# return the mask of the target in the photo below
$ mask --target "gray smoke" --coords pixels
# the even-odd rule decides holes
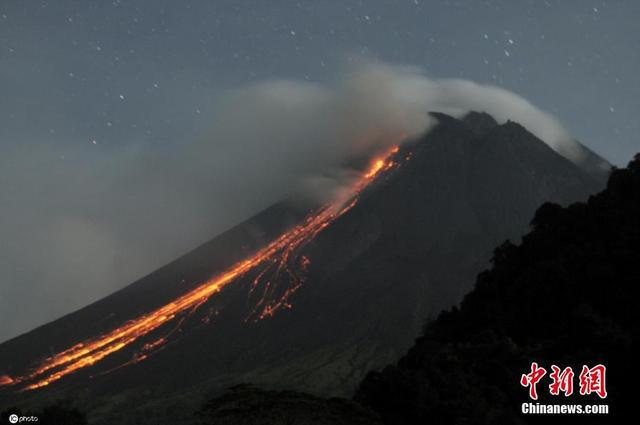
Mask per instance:
[[[575,160],[573,141],[557,121],[518,96],[500,88],[480,85],[469,81],[428,79],[416,68],[367,63],[350,70],[329,85],[283,80],[265,82],[229,91],[220,98],[209,133],[201,140],[155,152],[134,142],[122,149],[97,146],[100,155],[62,155],[51,147],[65,141],[51,140],[8,148],[0,160],[0,230],[2,237],[0,248],[0,342],[113,292],[299,188],[301,183],[324,191],[331,187],[346,157],[366,155],[405,136],[419,134],[433,124],[426,111],[440,111],[459,115],[471,110],[484,110],[500,121],[511,119],[521,123],[563,155]]]

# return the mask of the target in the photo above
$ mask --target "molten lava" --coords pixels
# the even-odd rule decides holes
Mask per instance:
[[[110,355],[128,346],[137,340],[177,318],[194,311],[229,284],[250,271],[258,272],[250,287],[250,293],[259,292],[255,307],[246,320],[256,321],[273,315],[282,309],[291,308],[290,298],[303,284],[304,274],[310,263],[310,259],[300,253],[301,248],[314,239],[320,232],[353,207],[357,203],[359,195],[377,176],[396,165],[391,158],[399,149],[394,146],[382,156],[375,159],[369,169],[337,200],[320,208],[305,218],[303,222],[282,234],[270,243],[246,259],[235,264],[225,271],[205,282],[189,292],[153,311],[125,323],[121,326],[95,338],[80,342],[44,360],[30,372],[19,377],[0,376],[0,386],[24,383],[23,389],[32,390],[46,386],[74,372],[95,364]],[[167,341],[166,336],[143,345],[141,352],[136,353],[133,360],[122,366],[146,359],[151,352],[163,346]],[[285,290],[275,288],[273,283],[285,274],[290,284]]]

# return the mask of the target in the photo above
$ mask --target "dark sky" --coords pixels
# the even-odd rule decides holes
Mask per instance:
[[[267,78],[304,78],[316,81],[330,78],[335,70],[357,54],[389,62],[422,66],[431,77],[459,77],[504,86],[557,116],[575,136],[616,164],[625,164],[638,147],[640,86],[638,82],[640,34],[636,27],[640,14],[640,2],[630,1],[420,1],[185,1],[149,0],[127,1],[3,1],[0,6],[0,143],[41,139],[65,139],[70,145],[60,147],[61,151],[83,143],[123,144],[135,138],[158,148],[188,140],[206,127],[211,115],[206,113],[220,88]]]
[[[557,117],[574,136],[616,165],[624,165],[640,147],[639,31],[640,1],[531,1],[294,1],[57,0],[53,1],[3,0],[0,4],[0,149],[0,271],[0,341],[105,295],[171,259],[272,201],[273,191],[250,192],[254,179],[240,182],[213,168],[208,175],[194,173],[189,182],[172,168],[185,168],[185,159],[175,159],[191,144],[212,137],[219,97],[228,90],[264,80],[283,79],[325,83],[333,81],[350,63],[368,59],[394,64],[419,66],[431,78],[460,78],[504,87]],[[210,201],[192,188],[218,185],[223,175],[238,190],[214,190]],[[213,137],[209,144],[226,143]]]

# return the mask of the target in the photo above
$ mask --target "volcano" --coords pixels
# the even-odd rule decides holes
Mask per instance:
[[[540,204],[550,201],[566,205],[598,191],[605,185],[608,163],[584,147],[581,163],[570,162],[514,121],[500,124],[485,113],[471,113],[461,119],[434,113],[438,124],[428,132],[379,154],[337,200],[309,211],[284,202],[272,206],[171,263],[106,298],[0,345],[0,397],[3,403],[33,406],[63,397],[76,400],[95,423],[133,423],[137,420],[158,423],[181,423],[181,413],[234,384],[248,382],[271,388],[294,389],[321,395],[350,395],[368,371],[397,360],[411,346],[425,319],[458,302],[471,287],[477,274],[487,266],[494,247],[506,239],[515,239],[527,230],[529,218]]]

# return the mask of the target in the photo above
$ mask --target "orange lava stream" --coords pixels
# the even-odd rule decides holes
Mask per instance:
[[[231,266],[228,270],[214,277],[169,303],[151,312],[129,321],[117,328],[96,338],[81,342],[44,360],[32,371],[21,377],[0,376],[0,386],[26,383],[25,390],[32,390],[46,386],[74,372],[89,366],[122,349],[142,337],[166,324],[178,315],[198,307],[234,280],[265,262],[277,266],[279,270],[287,267],[289,256],[300,247],[312,239],[325,228],[355,205],[362,190],[382,172],[391,168],[396,164],[389,158],[399,150],[394,146],[379,158],[375,159],[369,169],[355,182],[344,196],[312,213],[300,224],[287,231],[248,258]],[[287,290],[277,303],[264,305],[262,312],[257,312],[258,319],[273,315],[280,307],[290,306],[286,299],[301,286],[299,282]],[[144,346],[150,349],[165,342],[163,338]],[[138,356],[136,360],[142,360],[148,357],[146,353]],[[303,256],[304,268],[308,263],[308,259]]]

